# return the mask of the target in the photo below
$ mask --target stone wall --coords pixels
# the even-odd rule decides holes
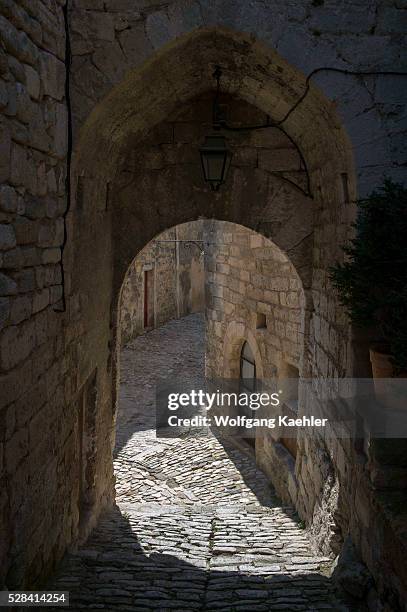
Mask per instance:
[[[72,73],[72,92],[75,128],[76,133],[99,102],[135,68],[139,67],[179,37],[202,28],[225,28],[255,36],[256,40],[269,46],[305,75],[319,68],[344,69],[345,75],[323,69],[312,78],[327,98],[333,101],[352,142],[361,192],[368,190],[386,173],[396,180],[404,177],[403,164],[403,107],[405,100],[406,80],[403,76],[374,74],[358,77],[345,71],[373,72],[406,70],[407,66],[400,51],[406,24],[406,6],[402,0],[374,0],[367,5],[366,0],[342,0],[338,3],[331,0],[297,2],[284,0],[273,0],[267,3],[257,0],[248,5],[244,0],[222,0],[202,2],[198,0],[169,0],[164,3],[147,0],[72,0],[70,15],[70,27],[73,58]],[[200,55],[205,62],[219,63],[219,53]],[[286,109],[281,105],[276,108],[277,118],[283,115]]]
[[[396,0],[324,2],[243,2],[239,0],[208,2],[173,0],[162,5],[146,0],[76,0],[69,4],[72,59],[69,82],[74,134],[70,193],[65,188],[66,123],[65,32],[61,3],[49,0],[1,3],[0,103],[2,136],[0,153],[2,246],[0,366],[1,370],[1,579],[10,587],[31,584],[44,575],[72,541],[84,536],[102,508],[114,498],[112,455],[117,384],[117,304],[124,275],[137,253],[164,229],[205,216],[251,227],[274,242],[292,263],[302,281],[305,300],[304,349],[299,368],[307,375],[340,377],[354,373],[356,365],[347,321],[329,284],[328,272],[350,230],[356,196],[374,188],[385,173],[398,180],[404,171],[403,82],[399,75],[353,75],[348,73],[406,70],[402,50],[405,7]],[[374,492],[365,458],[353,447],[326,440],[323,445],[304,446],[296,466],[312,484],[296,501],[304,517],[319,516],[318,525],[329,522],[335,505],[336,522],[349,532],[388,599],[406,591],[407,577],[402,574],[403,549],[389,493]],[[230,139],[236,161],[225,189],[215,195],[203,184],[197,149],[209,127],[213,64],[221,64],[225,75],[221,90],[231,104],[233,122],[281,121],[294,156],[295,168],[279,168],[280,151],[270,143],[258,146],[245,135]],[[80,439],[85,425],[93,438],[87,453],[91,467],[86,499],[81,499],[78,471]],[[306,75],[318,69],[306,96]],[[70,207],[64,222],[67,192]],[[325,68],[345,69],[345,75]],[[297,164],[300,151],[305,165]],[[59,266],[63,244],[63,269]]]
[[[67,128],[64,1],[55,0],[10,2],[0,3],[0,337],[0,585],[17,586],[34,580],[62,555],[75,533],[73,526],[75,519],[72,497],[77,485],[72,446],[74,419],[66,410],[65,393],[73,375],[69,352],[65,342],[64,315],[59,312],[63,305],[61,250],[64,240],[64,216],[67,204],[66,182]]]
[[[284,373],[286,363],[299,368],[302,347],[301,312],[302,285],[295,270],[284,254],[265,238],[241,226],[226,222],[216,222],[207,233],[211,244],[206,264],[208,336],[207,363],[208,373],[214,375],[219,372],[238,374],[233,361],[237,342],[242,346],[244,339],[244,333],[237,337],[236,331],[232,332],[227,331],[231,323],[237,329],[250,331],[254,336],[261,359],[261,368],[264,378],[271,378]]]
[[[206,263],[207,311],[207,363],[208,375],[216,377],[239,378],[241,352],[244,342],[248,342],[255,358],[258,379],[290,379],[295,387],[304,348],[304,297],[302,285],[297,273],[287,258],[271,241],[243,227],[222,221],[212,225],[208,221],[205,226],[212,244]],[[297,501],[298,484],[295,472],[295,460],[291,453],[296,446],[296,440],[283,440],[279,430],[255,436],[255,453],[257,463],[269,477],[281,499],[290,502]]]
[[[271,242],[262,236],[232,223],[207,221],[204,226],[210,245],[206,261],[207,323],[207,374],[211,377],[239,378],[240,374],[240,354],[245,341],[251,346],[259,379],[290,379],[290,390],[295,392],[294,377],[308,371],[304,360],[310,315],[307,311],[304,290],[296,271],[283,253]],[[354,439],[338,438],[329,427],[325,435],[303,435],[287,440],[278,429],[269,432],[256,431],[254,451],[257,463],[269,477],[280,497],[287,503],[293,503],[309,528],[319,549],[326,555],[339,554],[349,533],[355,541],[359,540],[365,561],[373,572],[376,566],[374,559],[377,551],[386,558],[396,560],[402,553],[396,537],[382,539],[381,534],[392,526],[399,524],[397,504],[391,509],[394,500],[403,495],[402,470],[379,467],[370,451],[361,449]],[[312,392],[312,384],[331,383],[326,377],[311,380],[300,377],[298,381],[297,408],[299,417],[307,406],[307,414],[315,414],[317,410],[316,399]],[[386,562],[387,587],[375,573],[381,593],[397,609],[401,609],[394,591],[398,582],[396,564]],[[376,469],[389,480],[378,487],[374,486]],[[387,516],[380,511],[373,517],[385,496],[389,501],[386,510]],[[236,438],[235,443],[251,452],[244,440]],[[371,532],[366,528],[374,520],[377,531]]]
[[[120,303],[120,319],[121,341],[124,345],[139,334],[145,332],[144,309],[144,275],[146,270],[151,270],[153,281],[153,315],[150,327],[157,327],[174,318],[180,318],[194,312],[200,312],[204,310],[204,267],[199,248],[200,243],[191,244],[175,241],[190,240],[202,240],[201,222],[182,224],[162,233],[139,253],[131,265],[123,284]]]

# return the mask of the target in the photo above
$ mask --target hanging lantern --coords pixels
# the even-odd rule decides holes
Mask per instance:
[[[232,153],[227,149],[224,136],[214,134],[205,138],[205,142],[201,148],[199,149],[203,171],[205,181],[211,185],[211,190],[218,191],[219,187],[225,182],[229,168],[232,156]]]

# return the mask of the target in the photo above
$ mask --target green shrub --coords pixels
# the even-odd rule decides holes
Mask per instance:
[[[380,190],[374,192],[367,198],[359,201],[357,219],[354,225],[356,231],[355,237],[343,250],[347,257],[345,263],[339,263],[331,268],[331,279],[339,293],[340,301],[345,307],[352,321],[358,326],[376,328],[379,336],[378,340],[386,344],[396,370],[407,370],[407,189],[387,179]]]

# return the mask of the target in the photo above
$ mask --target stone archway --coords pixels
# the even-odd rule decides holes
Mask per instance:
[[[211,88],[213,84],[211,72],[215,60],[223,65],[225,74],[223,87],[226,92],[254,105],[276,121],[297,102],[303,90],[305,79],[273,51],[248,36],[220,29],[200,29],[182,37],[165,47],[140,69],[129,73],[123,83],[115,88],[94,110],[80,132],[73,159],[74,206],[76,198],[78,181],[85,185],[86,195],[80,188],[80,194],[93,208],[106,209],[107,186],[114,178],[118,169],[135,144],[145,139],[150,129],[157,125],[177,108]],[[348,172],[350,183],[350,195],[354,195],[353,170],[349,142],[330,104],[315,87],[311,87],[307,100],[292,113],[284,124],[284,129],[301,150],[307,165],[313,198],[322,208],[331,210],[332,220],[341,213],[339,188],[340,172]],[[115,284],[116,290],[135,252],[134,243],[126,256],[126,236],[121,235],[120,251],[115,268]],[[145,242],[161,230],[181,221],[179,209],[167,220],[162,219],[153,230],[143,229],[150,236],[143,236]],[[197,206],[196,212],[188,211],[189,219],[198,214],[212,216],[211,204],[191,201],[191,206]],[[283,232],[279,236],[271,229],[275,241],[285,252],[291,248]],[[270,228],[262,227],[261,232],[270,235]],[[233,210],[234,221],[242,215]],[[206,57],[208,62],[202,62],[202,57]],[[250,222],[258,224],[259,218]],[[219,200],[215,201],[219,212]]]
[[[112,452],[117,377],[117,305],[120,286],[130,261],[150,239],[166,227],[204,215],[240,223],[273,240],[295,266],[303,282],[308,313],[303,369],[310,376],[337,379],[355,372],[354,348],[349,341],[348,322],[329,285],[329,268],[349,230],[356,194],[353,149],[357,159],[360,178],[370,189],[385,170],[396,176],[402,169],[402,152],[389,144],[395,127],[394,103],[400,102],[400,88],[389,80],[388,69],[398,65],[400,40],[394,28],[396,8],[365,15],[355,3],[344,18],[362,26],[357,37],[343,30],[342,13],[327,18],[328,7],[309,7],[299,12],[293,3],[252,3],[241,19],[240,5],[228,1],[202,8],[195,16],[168,3],[141,15],[131,2],[93,1],[54,4],[55,19],[32,3],[18,0],[1,8],[3,86],[7,85],[1,170],[6,182],[2,195],[6,273],[0,278],[6,298],[2,298],[1,377],[2,462],[5,467],[2,489],[8,496],[2,506],[1,580],[10,588],[31,584],[45,574],[83,530],[89,530],[102,508],[113,502]],[[302,166],[289,170],[307,174],[309,189],[301,188],[292,177],[269,173],[270,191],[264,190],[266,163],[258,166],[243,155],[233,169],[233,187],[215,196],[203,188],[197,173],[196,146],[179,147],[171,170],[157,169],[171,185],[172,200],[162,193],[162,183],[150,174],[142,182],[128,160],[154,143],[153,132],[177,113],[202,102],[212,87],[213,64],[222,64],[224,93],[236,107],[242,104],[282,124],[283,134],[301,152]],[[341,522],[386,590],[400,591],[402,551],[391,519],[382,519],[384,502],[376,498],[365,457],[356,456],[353,446],[335,439],[324,442],[342,501]],[[309,486],[304,486],[297,507],[306,519],[319,513],[324,523],[330,502],[320,489],[326,473],[318,444],[310,447],[308,461],[301,467]],[[248,34],[199,24],[231,24],[268,40],[268,47]],[[360,70],[377,71],[376,76],[361,83]],[[132,50],[123,63],[119,39]],[[307,79],[316,73],[326,96]],[[82,484],[85,489],[83,522],[79,518]],[[326,59],[330,74],[321,74],[320,59]],[[273,146],[265,155],[274,164],[281,156],[271,156]],[[254,195],[246,190],[249,183],[260,188]],[[281,53],[303,69],[304,74],[286,61]],[[350,143],[339,114],[352,134]],[[145,157],[144,162],[155,166],[157,159]],[[180,134],[169,144],[182,144]],[[73,143],[67,134],[73,123]],[[347,75],[337,75],[345,64]],[[63,184],[68,174],[71,190]],[[80,477],[89,467],[89,478]]]
[[[170,168],[161,173],[170,187],[163,192],[152,168],[142,181],[131,165],[132,155],[154,143],[154,133],[175,113],[198,107],[211,90],[213,64],[221,64],[224,70],[224,93],[236,108],[246,105],[250,122],[255,112],[278,121],[297,103],[305,88],[305,76],[293,68],[274,51],[246,35],[217,28],[197,30],[166,46],[139,69],[133,71],[94,108],[75,141],[71,170],[70,208],[66,216],[66,238],[63,259],[63,279],[65,303],[63,350],[70,358],[60,366],[66,380],[65,411],[69,437],[61,453],[60,463],[75,464],[80,456],[80,431],[77,420],[77,405],[89,382],[94,380],[95,420],[92,465],[94,469],[92,504],[81,534],[86,536],[103,508],[115,501],[112,462],[118,377],[117,340],[117,306],[121,284],[132,258],[159,232],[174,225],[204,216],[234,222],[255,230],[273,241],[293,263],[302,279],[309,305],[315,297],[309,336],[318,344],[318,351],[308,351],[310,369],[316,374],[326,374],[328,367],[341,374],[348,368],[341,349],[346,340],[347,323],[333,295],[326,290],[329,263],[334,261],[338,246],[348,227],[349,208],[340,197],[340,173],[347,173],[351,197],[355,190],[351,149],[346,135],[330,102],[312,85],[305,100],[291,112],[284,123],[285,136],[300,152],[304,164],[288,171],[308,174],[310,189],[306,193],[285,176],[268,176],[265,167],[257,168],[241,159],[234,169],[234,188],[214,194],[202,185],[195,143],[190,142],[184,159],[177,156]],[[55,553],[58,557],[69,543],[78,539],[79,523],[76,513],[79,491],[77,475],[71,471],[63,489],[55,494],[54,507],[65,506],[67,495],[73,513],[67,513]],[[303,516],[310,516],[320,491],[316,490],[301,508]],[[339,337],[335,356],[330,349],[331,336],[323,332],[333,324]],[[256,193],[245,190],[250,182]],[[143,163],[148,164],[151,158],[144,156]],[[45,562],[52,563],[50,552]]]
[[[187,123],[205,108],[202,124],[209,121],[213,63],[221,63],[225,75],[223,87],[233,112],[242,111],[243,123],[254,123],[253,118],[280,120],[297,103],[305,87],[305,77],[285,62],[277,53],[245,35],[221,29],[200,29],[178,39],[161,50],[139,70],[133,71],[98,104],[81,130],[74,152],[71,178],[72,200],[67,222],[68,236],[64,259],[67,303],[73,295],[81,304],[81,336],[76,348],[78,352],[78,388],[97,368],[99,437],[106,442],[98,447],[96,497],[102,503],[112,498],[111,452],[114,436],[114,418],[118,383],[117,358],[117,307],[122,281],[132,259],[151,239],[166,228],[201,217],[222,219],[246,226],[269,238],[293,264],[302,280],[308,312],[305,335],[308,339],[303,367],[315,375],[327,376],[329,371],[344,375],[349,365],[343,346],[347,341],[347,322],[333,294],[327,290],[329,264],[333,263],[341,241],[349,225],[349,207],[341,198],[340,175],[348,174],[351,197],[355,190],[352,156],[348,140],[331,104],[313,85],[306,98],[285,120],[282,148],[292,155],[285,139],[294,144],[294,158],[301,151],[299,167],[287,168],[294,176],[269,174],[264,166],[243,158],[233,168],[231,187],[214,194],[202,184],[195,140],[184,142],[182,133],[168,142],[165,129],[168,124]],[[260,149],[272,160],[278,132],[273,131],[272,144],[252,143],[252,150]],[[155,145],[167,151],[170,161],[167,166],[150,154]],[[317,490],[302,511],[309,517],[318,494]],[[296,182],[305,172],[310,188],[305,193]],[[330,345],[332,332],[338,335],[338,346],[333,355]]]

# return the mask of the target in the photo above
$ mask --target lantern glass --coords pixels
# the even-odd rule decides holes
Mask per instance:
[[[204,177],[205,181],[210,183],[212,189],[216,191],[220,188],[218,187],[225,182],[232,155],[226,146],[224,137],[219,135],[214,135],[206,137],[204,145],[199,149],[200,153]]]

